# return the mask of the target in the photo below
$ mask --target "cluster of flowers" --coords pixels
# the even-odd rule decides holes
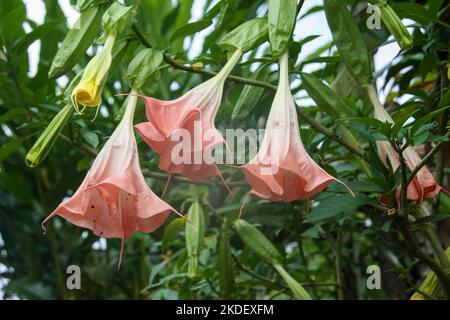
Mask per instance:
[[[146,183],[140,168],[137,146],[133,130],[133,118],[138,96],[138,90],[132,90],[128,98],[123,118],[98,155],[81,185],[72,197],[62,202],[47,218],[44,222],[57,214],[76,225],[91,229],[97,236],[122,239],[122,251],[124,240],[136,231],[151,232],[161,226],[170,213],[177,211],[153,193]],[[295,103],[289,88],[288,65],[288,54],[284,53],[279,60],[279,85],[267,121],[265,133],[257,155],[246,164],[241,167],[252,189],[251,193],[265,200],[288,202],[312,197],[326,188],[334,181],[341,182],[316,164],[306,151],[301,140]],[[221,71],[215,76],[172,101],[164,101],[144,96],[148,121],[134,126],[147,144],[160,155],[160,169],[170,174],[180,174],[192,180],[202,180],[221,175],[215,163],[174,163],[171,156],[174,145],[172,135],[179,129],[192,130],[195,121],[201,121],[203,131],[215,133],[207,140],[192,134],[193,139],[202,139],[191,144],[202,150],[190,149],[192,153],[209,149],[216,145],[226,143],[221,134],[215,127],[214,121],[221,102],[224,83],[233,68],[240,60],[243,52],[236,50]],[[81,112],[86,107],[100,107],[102,89],[107,77],[111,59],[112,37],[107,39],[104,49],[88,64],[79,83],[72,92],[72,99],[77,111]],[[408,188],[408,199],[420,202],[427,197],[433,197],[441,189],[425,166]],[[378,146],[383,161],[387,156],[393,168],[398,167],[398,156],[388,143],[380,142]],[[413,149],[406,149],[405,158],[411,169],[417,164],[419,158]],[[376,107],[374,116],[383,121],[392,121],[386,111]]]

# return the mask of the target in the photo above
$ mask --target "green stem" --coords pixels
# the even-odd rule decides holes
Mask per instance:
[[[435,297],[437,293],[440,286],[439,287],[439,282],[434,272],[431,271],[426,277],[422,284],[421,284],[419,289],[414,293],[410,299],[414,300],[435,299]],[[445,251],[448,258],[450,259],[450,247]]]

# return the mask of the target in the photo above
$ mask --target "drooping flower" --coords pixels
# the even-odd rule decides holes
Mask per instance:
[[[124,240],[136,231],[151,232],[158,228],[165,220],[171,211],[176,211],[168,204],[155,195],[147,185],[141,171],[138,156],[137,146],[133,130],[133,117],[137,96],[130,95],[123,118],[96,158],[90,170],[78,189],[72,197],[64,201],[45,219],[44,223],[53,216],[57,215],[80,227],[91,229],[98,236],[109,238],[122,238],[122,244],[119,265],[122,257],[123,245]]]
[[[334,181],[340,182],[315,163],[305,150],[301,140],[295,104],[294,100],[289,88],[288,67],[288,54],[284,53],[280,58],[280,78],[278,88],[267,121],[265,133],[259,151],[255,157],[242,167],[248,181],[252,188],[252,193],[261,198],[276,201],[283,201],[288,202],[312,197],[326,188]]]
[[[407,193],[407,199],[421,203],[427,198],[434,198],[441,190],[441,188],[430,171],[427,166],[423,166],[418,172],[408,186]],[[378,152],[380,159],[387,169],[389,168],[388,161],[389,161],[390,166],[394,172],[399,168],[401,164],[399,155],[393,147],[388,141],[381,140],[376,142]],[[374,117],[382,122],[395,123],[391,117],[379,102],[379,101],[373,88],[371,88],[370,94],[372,94],[374,103]],[[403,153],[403,157],[408,168],[412,171],[421,161],[421,159],[415,150],[411,147],[407,147]],[[401,191],[401,187],[399,186],[396,191],[397,203],[399,200]]]
[[[83,72],[82,78],[78,84],[73,90],[71,95],[72,103],[78,113],[82,113],[86,107],[99,107],[101,103],[101,94],[108,75],[112,60],[112,50],[116,37],[115,32],[111,32],[106,38],[105,44],[101,51],[90,61]],[[83,108],[79,108],[80,104]]]
[[[145,96],[146,110],[148,121],[134,126],[145,142],[160,155],[160,169],[170,173],[178,173],[194,181],[202,180],[214,176],[221,176],[216,164],[212,161],[205,160],[205,155],[213,146],[226,142],[215,126],[214,121],[220,105],[225,80],[242,55],[240,51],[236,50],[224,67],[217,75],[189,91],[179,98],[171,101],[163,101]]]

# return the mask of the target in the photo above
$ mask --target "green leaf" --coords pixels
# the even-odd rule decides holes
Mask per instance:
[[[92,157],[88,156],[85,156],[77,162],[76,169],[78,172],[82,172],[89,168],[91,165],[92,161]]]
[[[130,42],[124,39],[115,42],[114,45],[112,52],[112,59],[109,71],[109,74],[112,74],[113,72],[118,66],[121,60],[127,51],[129,43]]]
[[[82,12],[93,6],[98,6],[98,5],[110,2],[110,0],[77,0],[76,7],[79,12]]]
[[[234,121],[238,121],[243,119],[249,115],[253,110],[261,98],[264,92],[264,88],[254,86],[250,85],[245,85],[235,105],[231,118]],[[266,81],[270,70],[263,65],[255,72],[251,74],[250,79],[261,81]]]
[[[4,289],[5,293],[10,293],[14,295],[18,294],[26,299],[37,300],[51,300],[55,299],[54,293],[49,285],[40,282],[25,278],[18,279],[11,279],[7,285]]]
[[[174,41],[180,38],[183,38],[187,36],[192,35],[200,31],[205,29],[210,26],[213,22],[213,21],[209,19],[204,19],[184,25],[175,30],[170,39],[170,41]]]
[[[354,197],[350,195],[336,195],[338,196],[333,196],[324,200],[320,201],[318,206],[313,209],[308,217],[303,221],[306,223],[310,223],[332,218],[336,216],[337,214],[345,212],[349,213],[354,209],[360,206],[368,204],[375,204],[377,201],[374,199],[366,196],[360,195]]]
[[[15,137],[11,139],[0,147],[0,163],[3,161],[19,148],[22,144],[22,143],[33,135],[29,135],[29,136],[19,138]]]
[[[233,263],[231,254],[228,223],[225,221],[222,225],[220,232],[217,251],[218,253],[218,261],[217,259],[219,274],[219,281],[221,297],[223,299],[230,299],[233,289],[234,284],[233,267]]]
[[[272,265],[278,264],[282,261],[282,257],[280,253],[277,249],[272,243],[262,232],[252,225],[246,221],[241,219],[237,219],[233,224],[234,228],[239,235],[243,242],[253,251],[262,258],[268,263]]]
[[[218,15],[221,11],[224,6],[228,5],[228,4],[230,0],[222,0],[220,1],[204,14],[203,18],[206,19],[211,19]]]
[[[337,119],[337,123],[343,122],[347,123],[352,122],[358,122],[367,124],[371,126],[372,127],[377,128],[382,127],[387,125],[387,124],[377,119],[366,117],[347,117],[345,118]]]
[[[350,187],[353,192],[358,192],[377,193],[384,193],[385,189],[377,183],[373,181],[369,180],[360,180],[358,181],[352,181],[348,183],[349,189]]]
[[[347,9],[344,2],[339,0],[324,0],[324,7],[328,23],[332,33],[336,45],[338,49],[341,60],[346,66],[348,70],[352,75],[354,79],[362,85],[366,85],[370,83],[372,79],[372,74],[369,56],[361,33],[351,14]]]
[[[49,78],[56,78],[70,71],[77,62],[84,56],[85,52],[97,36],[100,29],[103,7],[91,7],[82,13],[72,29],[67,34],[64,40],[58,50],[53,60],[49,73]]]
[[[94,148],[98,148],[97,147],[99,143],[99,139],[98,135],[93,132],[85,129],[80,131],[81,135],[82,135],[86,142]]]
[[[20,54],[21,53],[27,50],[28,47],[35,41],[40,39],[59,23],[60,22],[54,21],[49,21],[37,27],[30,32],[29,32],[22,37],[18,39],[16,43],[13,45],[12,50]]]
[[[297,0],[269,0],[268,19],[268,27],[269,37],[272,53],[275,58],[281,56],[286,49],[290,40],[295,24],[296,18]]]
[[[450,108],[450,106],[445,106],[447,107],[444,107],[428,113],[424,116],[418,119],[411,124],[409,125],[412,125],[411,133],[414,134],[418,131],[419,131],[421,127],[434,118],[449,108]]]
[[[161,251],[163,252],[167,251],[167,250],[171,244],[171,243],[179,233],[185,224],[185,219],[180,217],[181,218],[176,218],[172,220],[169,224],[167,224],[165,228],[161,245]]]
[[[21,119],[27,116],[27,110],[24,108],[15,108],[10,110],[4,114],[0,115],[0,124],[2,124],[9,121]]]
[[[426,78],[427,74],[432,71],[434,67],[436,62],[436,58],[434,57],[434,53],[430,52],[426,54],[422,60],[419,67],[419,71],[423,82]]]
[[[336,118],[340,116],[338,115],[343,112],[348,108],[338,95],[330,88],[319,79],[311,74],[305,73],[301,73],[302,83],[306,90],[308,94],[316,103],[318,107],[322,109],[330,115]]]
[[[24,5],[21,5],[16,8],[10,11],[5,15],[2,16],[0,20],[0,44],[3,44],[4,46],[8,46],[18,39],[17,38],[24,34],[24,31],[21,24],[26,18],[26,11]]]
[[[107,9],[102,18],[102,25],[104,30],[106,34],[113,33],[117,35],[121,35],[126,33],[131,26],[133,19],[134,15],[136,14],[136,10],[134,6],[124,6],[117,2],[115,2]]]
[[[413,20],[423,25],[425,25],[434,20],[433,15],[423,6],[417,3],[407,2],[402,2],[400,3],[391,3],[391,6],[400,18],[408,18]]]
[[[125,75],[125,79],[129,80],[130,85],[134,90],[138,90],[142,88],[150,78],[154,75],[158,68],[161,64],[163,57],[160,51],[156,49],[152,48],[147,48],[140,51],[133,59],[130,63],[127,71]]]
[[[339,56],[322,57],[320,56],[318,57],[312,58],[302,61],[301,65],[303,66],[307,64],[314,63],[322,62],[329,63],[335,63],[340,61],[341,60]]]
[[[429,216],[424,217],[417,219],[414,223],[414,225],[420,225],[438,222],[439,221],[450,219],[450,214],[446,213],[440,213],[438,214],[433,214]]]
[[[231,53],[237,49],[244,53],[254,48],[264,42],[268,39],[268,25],[267,18],[255,18],[244,23],[237,27],[227,34],[220,40],[219,45],[222,46],[225,50],[229,50]]]

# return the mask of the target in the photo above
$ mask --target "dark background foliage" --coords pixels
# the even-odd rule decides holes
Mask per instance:
[[[64,198],[75,191],[93,160],[92,150],[99,150],[118,122],[124,98],[114,94],[130,91],[122,77],[140,42],[132,31],[127,38],[128,49],[109,78],[104,91],[102,113],[92,122],[93,113],[72,117],[45,162],[40,167],[30,168],[25,165],[24,157],[39,135],[62,106],[63,83],[47,77],[52,60],[67,31],[66,20],[58,1],[45,1],[45,21],[41,26],[27,18],[24,2],[18,0],[0,1],[0,237],[0,279],[4,298],[36,299],[63,298],[207,299],[220,298],[217,246],[219,231],[224,220],[235,218],[249,188],[241,171],[221,165],[222,173],[232,187],[234,196],[230,196],[218,178],[197,184],[189,183],[183,178],[175,178],[164,199],[183,213],[194,199],[199,200],[206,215],[205,241],[200,255],[200,270],[198,279],[188,279],[183,225],[173,216],[158,230],[151,234],[135,234],[125,242],[124,262],[118,272],[117,265],[120,243],[118,239],[102,241],[90,233],[57,218],[48,223],[44,235],[40,223]],[[284,255],[286,270],[307,289],[314,299],[407,299],[429,270],[405,249],[403,239],[385,209],[378,204],[382,194],[390,196],[397,180],[381,164],[377,156],[370,124],[361,120],[346,123],[367,153],[373,176],[369,177],[362,171],[357,156],[301,121],[302,140],[314,160],[328,171],[346,181],[357,194],[355,200],[336,184],[312,199],[287,203],[273,203],[252,198],[244,209],[244,218],[256,225]],[[441,1],[392,1],[398,13],[409,20],[415,44],[413,48],[400,54],[375,76],[388,90],[385,106],[396,120],[414,112],[417,120],[442,106],[443,97],[448,91],[448,5]],[[150,42],[183,63],[202,63],[207,69],[216,71],[226,62],[226,54],[215,44],[226,33],[242,23],[267,11],[266,1],[229,1],[214,17],[214,30],[205,38],[200,56],[189,61],[183,38],[192,36],[197,30],[185,26],[190,20],[193,0],[137,0],[124,3],[138,5],[136,24]],[[291,294],[278,274],[244,245],[236,234],[230,231],[234,284],[231,295],[233,299],[291,299]],[[313,74],[332,85],[351,110],[353,119],[372,116],[372,106],[349,77],[336,78],[342,69],[342,63],[331,41],[303,60],[297,60],[303,42],[293,42],[290,47],[291,81],[297,80],[307,64],[321,62]],[[245,107],[245,115],[232,118],[233,110],[245,85],[227,80],[222,104],[216,123],[220,129],[260,127],[268,113],[274,93],[268,90],[252,92],[255,98]],[[204,75],[194,74],[165,66],[155,87],[147,89],[155,98],[174,99],[206,79]],[[379,30],[366,30],[365,1],[348,1],[372,55],[391,39],[384,26]],[[252,50],[246,58],[249,62],[239,65],[232,74],[253,77],[252,63],[263,62],[260,80],[277,85],[276,63],[267,47],[261,56]],[[167,176],[158,169],[159,157],[138,138],[141,163],[149,184],[156,194],[161,195]],[[442,195],[431,202],[444,244],[449,245],[449,197]],[[449,151],[448,144],[428,163],[442,185],[449,189]],[[435,124],[428,129],[418,152],[423,155],[432,148],[432,136],[444,135],[448,112],[443,112],[426,121]],[[338,123],[312,102],[302,110],[339,135]],[[82,290],[66,289],[66,267],[73,264],[80,265],[82,272]],[[379,265],[382,272],[382,290],[368,290],[366,268],[373,264]],[[29,76],[28,47],[36,40],[41,41],[37,74]],[[70,80],[85,66],[98,47],[95,43],[67,76]],[[306,95],[301,82],[295,81],[292,90],[300,98]],[[145,120],[144,109],[140,103],[135,118],[136,123]],[[419,229],[415,237],[428,253],[429,248]],[[322,10],[320,5],[307,12],[301,11],[298,19]],[[173,39],[180,27],[184,33]],[[25,33],[24,22],[32,28]],[[204,10],[211,8],[207,0]],[[306,38],[303,43],[314,40]]]

